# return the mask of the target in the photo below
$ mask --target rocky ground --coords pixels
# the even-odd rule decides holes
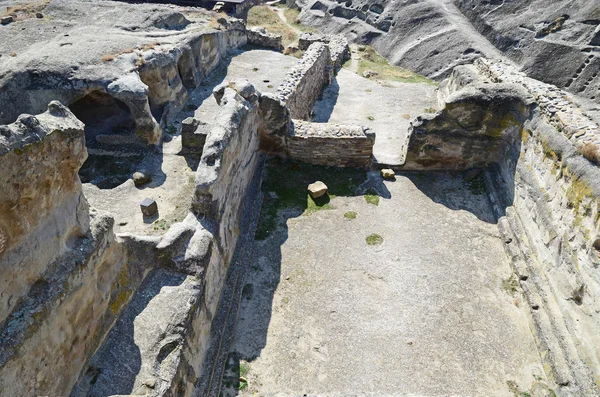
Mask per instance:
[[[383,182],[378,174],[336,170],[285,164],[271,164],[263,189],[266,196],[249,275],[242,300],[235,344],[230,356],[228,374],[224,380],[225,395],[316,395],[465,395],[476,396],[551,395],[544,383],[545,377],[516,285],[480,179],[453,173],[411,173],[398,176],[396,181]],[[331,200],[316,202],[306,196],[306,183],[312,179],[321,179],[330,186]],[[295,169],[297,182],[284,182],[285,170]]]
[[[600,69],[600,8],[596,2],[559,0],[521,0],[508,2],[472,0],[421,0],[406,2],[363,0],[336,1],[324,0],[297,0],[288,2],[304,11],[300,14],[302,22],[330,33],[343,33],[352,40],[363,43],[370,43],[394,63],[436,79],[445,77],[456,64],[470,63],[479,56],[491,58],[510,58],[521,66],[523,70],[533,77],[598,101],[600,82],[597,76]]]
[[[211,22],[214,16],[200,8],[183,8],[167,4],[132,4],[114,1],[66,0],[40,0],[25,2],[9,2],[0,11],[0,16],[11,13],[17,16],[12,23],[0,26],[0,99],[4,105],[0,111],[0,123],[11,123],[23,112],[34,114],[41,112],[50,100],[72,95],[79,95],[82,88],[95,89],[131,71],[142,56],[143,52],[154,48],[167,51],[191,35],[212,29]],[[26,95],[27,90],[37,90],[33,99]]]

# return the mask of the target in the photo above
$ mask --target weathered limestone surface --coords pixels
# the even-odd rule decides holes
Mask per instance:
[[[0,127],[0,166],[4,171],[2,184],[11,188],[2,190],[0,222],[3,230],[3,249],[0,258],[2,301],[0,324],[0,395],[66,395],[76,380],[80,370],[112,324],[121,306],[127,299],[130,286],[120,280],[130,273],[131,266],[126,265],[124,248],[115,241],[112,218],[99,214],[90,215],[77,173],[87,154],[84,142],[83,126],[66,107],[57,102],[51,102],[46,113],[36,116],[22,115],[16,123]]]
[[[528,105],[530,101],[529,95],[522,87],[512,84],[482,84],[468,86],[457,91],[445,98],[445,105],[439,112],[420,116],[412,125],[408,137],[406,160],[402,168],[409,170],[420,169],[466,169],[486,166],[500,161],[504,158],[506,147],[520,137],[519,132],[529,113]]]
[[[69,244],[89,232],[88,206],[81,191],[81,184],[77,172],[87,157],[82,123],[58,102],[51,102],[47,112],[37,116],[23,115],[13,124],[0,127],[0,182],[3,187],[0,192],[0,267],[1,271],[0,284],[0,321],[4,320],[14,308],[18,301],[41,276],[49,264],[69,250]]]
[[[333,75],[332,67],[330,64],[330,54],[329,47],[325,44],[317,42],[310,46],[294,69],[288,73],[285,80],[277,90],[277,94],[280,100],[288,107],[293,118],[302,119],[306,120],[310,118],[312,106],[317,99],[325,85],[329,84]]]
[[[600,392],[597,384],[600,360],[598,323],[594,318],[598,308],[600,285],[596,270],[600,262],[595,244],[598,237],[598,206],[600,199],[600,172],[597,166],[586,160],[564,136],[547,122],[541,112],[536,111],[524,126],[520,143],[507,154],[506,161],[499,164],[500,171],[489,185],[499,186],[495,199],[499,213],[508,215],[499,222],[508,242],[507,249],[528,301],[541,355],[549,365],[549,374],[559,384],[564,385],[562,395],[573,396],[583,395],[598,396]]]
[[[0,61],[0,102],[5,104],[0,111],[0,124],[14,122],[22,112],[40,113],[51,100],[58,100],[68,106],[92,92],[107,93],[125,103],[135,122],[135,134],[144,143],[155,144],[161,140],[161,125],[182,107],[187,95],[185,88],[196,87],[221,61],[229,50],[247,42],[244,24],[239,20],[222,18],[215,28],[211,27],[211,20],[217,14],[195,8],[140,4],[133,5],[121,2],[78,0],[51,0],[45,9],[44,16],[58,20],[50,30],[48,20],[26,19],[20,24],[23,28],[2,27],[6,38],[0,45],[0,52],[17,53],[15,57],[3,56]],[[70,23],[62,22],[70,16]]]

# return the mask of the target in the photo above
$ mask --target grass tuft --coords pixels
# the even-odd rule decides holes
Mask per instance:
[[[600,163],[600,151],[597,145],[590,143],[584,143],[579,150],[582,155],[588,160],[596,164]]]

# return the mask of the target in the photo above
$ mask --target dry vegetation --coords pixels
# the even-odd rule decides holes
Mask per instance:
[[[600,151],[597,145],[590,143],[584,143],[579,150],[582,155],[588,160],[596,164],[600,164]]]
[[[422,76],[406,69],[390,64],[387,59],[378,53],[375,49],[370,46],[359,46],[357,48],[360,59],[358,62],[358,68],[356,72],[360,75],[367,71],[371,71],[377,74],[376,79],[381,80],[388,80],[412,83],[438,84],[424,76]],[[349,66],[349,61],[344,66]]]
[[[298,36],[294,30],[284,22],[281,19],[276,12],[272,10],[269,6],[255,6],[249,10],[247,22],[247,26],[251,27],[258,26],[263,27],[270,32],[276,34],[280,34],[282,37],[283,45],[286,46],[298,40]]]
[[[22,20],[36,17],[36,14],[42,12],[46,7],[49,4],[50,0],[39,0],[35,1],[25,2],[11,6],[7,7],[6,11],[0,12],[0,16],[4,16],[11,15],[17,20]]]
[[[288,7],[284,5],[281,5],[281,8],[284,8],[284,14],[289,24],[293,26],[296,29],[301,31],[310,33],[317,32],[316,28],[309,27],[311,26],[302,25],[299,18],[300,11],[296,9]]]

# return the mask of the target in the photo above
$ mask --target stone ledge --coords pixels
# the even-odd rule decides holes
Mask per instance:
[[[578,147],[590,142],[600,147],[600,126],[588,116],[576,105],[568,99],[568,93],[555,86],[527,77],[524,73],[519,71],[511,64],[501,61],[493,61],[481,58],[475,62],[476,67],[486,76],[497,82],[515,83],[525,87],[530,94],[534,97],[548,121],[568,138],[574,144]]]

